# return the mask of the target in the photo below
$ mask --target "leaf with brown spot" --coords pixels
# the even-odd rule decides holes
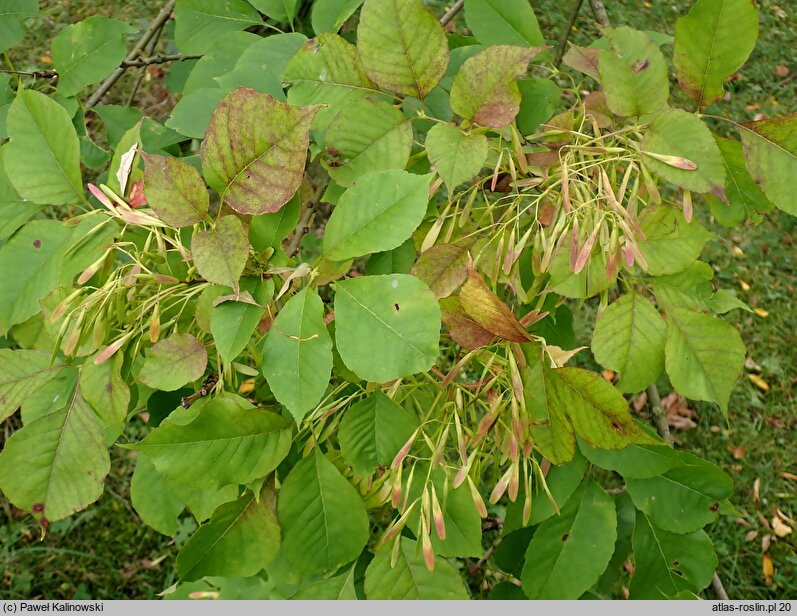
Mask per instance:
[[[191,246],[193,259],[198,271],[207,281],[231,287],[236,290],[248,258],[249,244],[246,232],[239,218],[233,215],[227,215],[218,220],[214,228],[197,233],[193,236]]]
[[[465,61],[457,74],[451,87],[450,100],[452,110],[466,120],[485,126],[499,128],[510,124],[518,114],[522,97],[516,80],[525,74],[529,63],[544,47],[531,48],[502,45],[489,47]]]
[[[424,281],[436,295],[440,299],[450,296],[464,282],[468,275],[467,266],[467,248],[450,244],[439,244],[422,253],[412,268],[410,273]]]
[[[209,197],[204,182],[196,169],[190,165],[175,158],[142,153],[145,162],[144,185],[144,192],[147,202],[162,221],[169,225],[177,227],[190,226],[204,218],[209,208]]]
[[[531,340],[531,336],[520,323],[510,309],[488,288],[483,279],[476,271],[470,270],[466,281],[461,288],[459,296],[463,309],[476,323],[486,330],[506,340],[517,342],[525,342]]]
[[[307,155],[310,124],[321,106],[292,107],[249,88],[238,88],[223,98],[213,113],[201,150],[201,159],[205,180],[220,196],[222,201],[241,213],[255,215],[277,211],[291,199],[301,183]]]
[[[570,67],[591,77],[596,81],[600,82],[600,76],[598,67],[600,56],[600,50],[596,48],[586,47],[582,47],[572,44],[563,57],[563,61],[565,65]]]

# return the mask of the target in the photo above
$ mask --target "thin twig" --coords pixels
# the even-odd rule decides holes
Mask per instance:
[[[57,71],[51,70],[46,70],[26,71],[7,69],[0,69],[0,73],[29,76],[36,78],[47,79],[52,79],[57,77],[58,75]]]
[[[316,189],[313,195],[307,203],[301,217],[296,226],[293,236],[290,241],[286,250],[286,254],[291,257],[298,252],[301,243],[309,229],[312,219],[316,212],[315,210],[327,186],[328,181],[322,181]]]
[[[721,600],[729,600],[729,597],[725,589],[721,580],[716,572],[715,572],[713,576],[711,584],[712,588],[717,596]]]
[[[464,5],[464,0],[457,0],[452,7],[452,8],[447,11],[440,20],[440,24],[443,26],[447,25],[460,11]]]
[[[611,24],[609,18],[602,0],[590,0],[590,4],[593,12],[597,21],[602,27],[606,28],[610,28]]]
[[[142,67],[142,70],[138,70],[138,76],[129,96],[126,105],[126,106],[131,107],[138,91],[146,75],[146,67]],[[151,57],[157,45],[165,25],[164,22],[159,28],[146,48],[146,54]]]
[[[559,47],[554,62],[554,67],[559,68],[566,50],[567,43],[583,3],[583,0],[575,0],[565,31],[562,34],[559,43]]]
[[[647,389],[647,395],[656,423],[657,429],[660,435],[665,442],[669,443],[673,443],[673,438],[669,429],[667,413],[664,409],[661,400],[656,384],[651,384]]]
[[[92,107],[101,101],[104,96],[113,86],[124,73],[127,67],[124,65],[137,59],[156,33],[170,17],[175,6],[176,0],[169,0],[151,23],[138,42],[127,56],[121,66],[116,69],[102,84],[94,93],[85,104],[86,107]]]
[[[203,56],[199,55],[168,54],[155,54],[155,55],[130,61],[123,62],[121,66],[125,68],[134,68],[143,67],[155,64],[160,64],[170,62],[177,62],[187,60],[199,59]]]

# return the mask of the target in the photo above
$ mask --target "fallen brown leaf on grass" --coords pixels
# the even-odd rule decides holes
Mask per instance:
[[[673,391],[662,399],[662,405],[667,414],[667,418],[668,424],[671,428],[679,430],[688,430],[696,428],[698,424],[699,416],[696,411],[688,406],[688,401],[677,393]]]
[[[749,542],[755,540],[759,532],[755,530],[751,530],[746,533],[745,538],[745,542]]]
[[[762,553],[764,553],[768,552],[771,543],[772,535],[768,534],[767,534],[762,537],[761,545],[761,549]]]
[[[788,516],[779,508],[775,506],[774,511],[776,516],[783,522],[792,526],[797,526],[797,521],[796,521]]]
[[[782,78],[784,78],[788,76],[790,72],[788,68],[784,65],[778,65],[775,69],[775,73],[777,77]]]
[[[760,482],[761,484],[760,478],[756,478],[753,483],[752,494],[754,503],[760,503]]]
[[[754,374],[748,374],[747,377],[755,386],[764,391],[769,391],[770,387],[768,383],[763,379],[759,376]]]
[[[779,473],[780,478],[781,477],[788,480],[797,481],[797,475],[787,472],[783,472]]]
[[[738,460],[743,458],[745,456],[747,449],[747,445],[741,445],[732,450],[733,458]]]

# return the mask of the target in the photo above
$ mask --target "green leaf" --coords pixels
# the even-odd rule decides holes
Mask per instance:
[[[341,421],[338,434],[342,453],[357,474],[367,476],[373,473],[377,465],[388,467],[400,449],[407,441],[417,427],[417,423],[404,408],[385,395],[380,389],[375,393],[350,407],[345,413]]]
[[[187,77],[181,93],[186,96],[202,88],[220,88],[217,78],[229,75],[238,61],[247,50],[254,48],[265,39],[257,35],[247,32],[233,32],[223,37],[215,44],[210,52],[202,56],[194,65]],[[225,94],[236,88],[234,86],[225,90]]]
[[[480,43],[487,46],[498,45],[516,45],[539,46],[545,43],[535,15],[528,0],[465,0],[465,21],[468,28]]]
[[[37,203],[52,205],[76,204],[84,201],[80,163],[80,145],[75,129],[68,114],[62,106],[44,94],[29,90],[20,90],[8,112],[7,127],[12,141],[4,147],[5,153],[3,160],[6,172],[12,184],[21,197]]]
[[[39,11],[38,0],[6,0],[0,8],[0,50],[6,50],[16,45],[22,41],[25,35],[25,28],[22,20],[26,17],[37,15]]]
[[[349,571],[343,574],[313,583],[308,586],[301,588],[296,594],[291,597],[292,600],[357,600],[354,582],[355,578],[355,567],[352,567]]]
[[[632,443],[647,444],[657,444],[656,440],[645,433],[631,417],[627,402],[618,390],[596,373],[578,368],[549,368],[541,348],[532,344],[523,346],[527,364],[521,371],[526,406],[534,421],[531,431],[538,449],[555,465],[569,461],[575,453],[575,433],[594,446],[606,449],[621,449]]]
[[[675,26],[674,61],[675,73],[682,88],[702,107],[719,100],[723,95],[723,83],[744,64],[754,48],[758,32],[758,12],[754,4],[748,0],[698,0],[687,15],[678,19]]]
[[[63,367],[61,362],[51,362],[51,354],[32,350],[22,350],[0,349],[0,422],[4,421],[13,414],[28,397],[56,377]]]
[[[632,444],[620,450],[610,451],[593,448],[580,440],[579,445],[582,452],[591,463],[601,468],[617,472],[625,478],[636,479],[645,479],[657,476],[673,468],[684,465],[679,454],[670,447]]]
[[[445,182],[450,194],[459,185],[470,180],[480,171],[486,160],[488,153],[488,143],[485,135],[477,134],[466,134],[456,127],[446,124],[436,124],[427,134],[425,145],[430,163],[435,166],[436,170]]]
[[[78,386],[67,406],[37,419],[14,433],[6,442],[0,457],[0,488],[9,501],[19,508],[33,513],[46,528],[45,519],[51,522],[65,518],[93,503],[101,496],[104,478],[110,469],[110,458],[104,441],[101,427],[93,411],[84,400]]]
[[[501,45],[487,48],[466,60],[458,72],[451,88],[450,102],[452,110],[466,120],[480,125],[498,128],[508,125],[514,120],[520,108],[521,96],[516,80],[525,74],[529,63],[540,50],[524,47]]]
[[[251,5],[243,0],[226,0],[222,4],[216,0],[178,0],[175,9],[175,42],[180,51],[185,54],[202,54],[212,51],[217,40],[227,34],[243,30],[262,23],[259,14]]]
[[[683,590],[699,592],[710,584],[718,561],[713,549],[711,540],[703,529],[687,534],[674,534],[655,527],[644,513],[638,511],[633,536],[633,544],[635,569],[629,589],[631,599],[665,599]]]
[[[767,198],[759,186],[750,175],[746,166],[742,145],[737,141],[720,137],[715,135],[714,138],[717,143],[725,165],[726,173],[726,182],[724,190],[727,202],[723,201],[713,194],[706,194],[705,198],[709,205],[713,216],[719,223],[727,227],[738,227],[747,219],[759,224],[763,219],[762,213],[767,212],[775,207]]]
[[[272,97],[246,88],[239,88],[225,97],[214,112],[200,152],[205,179],[227,204],[240,213],[253,215],[277,211],[290,200],[298,188],[303,174],[309,141],[309,126],[319,107],[292,107],[278,101]]]
[[[335,34],[323,34],[306,42],[289,62],[283,75],[284,80],[293,85],[288,93],[288,102],[293,105],[328,104],[331,109],[320,113],[328,115],[329,111],[343,104],[367,95],[379,94],[378,90],[366,75],[356,48],[343,38]]]
[[[743,368],[745,359],[745,348],[738,330],[728,323],[716,317],[683,308],[674,308],[667,311],[669,323],[666,347],[666,370],[675,389],[687,398],[716,402],[727,416],[728,403],[733,386]]]
[[[249,254],[249,245],[246,231],[239,218],[234,215],[226,215],[219,219],[213,228],[195,234],[192,239],[191,246],[194,263],[198,271],[207,281],[236,288],[245,267]]]
[[[173,157],[153,155],[143,153],[142,157],[145,163],[144,184],[144,192],[148,202],[159,218],[167,224],[176,227],[190,226],[202,220],[206,215],[209,208],[209,197],[203,181],[196,168]]]
[[[608,564],[614,551],[617,527],[617,521],[614,502],[596,482],[588,481],[570,500],[559,516],[551,518],[541,524],[533,536],[526,553],[525,563],[521,577],[523,590],[530,599],[545,600],[572,600],[578,598],[595,583]]]
[[[533,133],[539,125],[548,120],[556,113],[561,95],[561,90],[552,79],[521,79],[516,82],[521,94],[520,108],[516,119],[518,130],[525,135]]]
[[[262,252],[270,247],[276,250],[280,247],[281,242],[293,232],[299,220],[302,207],[302,203],[297,193],[287,204],[276,213],[256,215],[251,218],[249,226],[249,240],[256,252]]]
[[[276,516],[276,495],[273,487],[266,484],[258,499],[250,490],[235,501],[221,505],[213,514],[209,522],[201,526],[180,550],[176,562],[178,574],[182,580],[193,581],[208,576],[243,577],[253,576],[272,562],[280,549],[280,528]]]
[[[0,240],[6,239],[43,208],[39,205],[26,200],[22,199],[12,185],[6,173],[3,161],[7,145],[0,148]]]
[[[23,425],[27,425],[40,418],[53,412],[63,410],[71,401],[74,395],[79,376],[79,370],[66,365],[56,376],[33,393],[22,402],[20,414]]]
[[[279,402],[286,406],[298,424],[309,411],[315,408],[323,397],[329,383],[333,362],[332,341],[324,324],[324,306],[316,290],[306,287],[290,299],[278,313],[263,345],[262,370],[272,391]]]
[[[130,484],[130,497],[132,506],[143,522],[161,534],[173,537],[178,533],[178,517],[184,509],[184,504],[165,479],[146,456],[137,456],[136,465]]]
[[[394,274],[389,276],[365,276],[335,283],[336,345],[346,366],[365,380],[382,383],[430,369],[436,360],[439,352],[440,310],[435,297],[425,284],[411,275]],[[380,361],[374,361],[374,350],[379,352]]]
[[[591,345],[596,360],[605,367],[619,373],[621,377],[617,385],[618,389],[626,393],[637,393],[656,381],[664,369],[664,350],[666,339],[667,325],[650,301],[643,296],[632,292],[622,296],[605,309],[596,323]]]
[[[778,208],[797,217],[797,192],[793,190],[789,180],[797,175],[797,113],[742,125],[740,132],[748,170],[755,183],[759,185],[768,199],[772,201]]]
[[[127,48],[124,35],[133,34],[136,30],[126,23],[115,19],[110,19],[102,15],[93,15],[80,22],[69,26],[61,30],[51,43],[52,60],[54,69],[58,72],[58,92],[64,96],[73,96],[81,92],[85,86],[99,82],[108,76],[120,65],[127,55]]]
[[[285,479],[279,493],[279,516],[283,530],[283,541],[286,558],[299,570],[306,573],[332,572],[357,558],[368,541],[369,531],[368,517],[360,495],[327,458],[316,448],[313,453],[296,464]]]
[[[204,375],[208,359],[206,350],[203,344],[192,335],[176,333],[159,341],[149,349],[138,376],[138,380],[151,388],[166,391],[174,391],[186,384],[197,380]]]
[[[67,284],[71,283],[63,273],[64,258],[74,236],[74,229],[68,228],[58,221],[50,220],[34,220],[26,225],[8,240],[0,249],[0,335],[5,335],[11,326],[21,323],[41,311],[39,301],[62,283]]]
[[[311,16],[311,22],[313,30],[316,34],[328,32],[336,33],[340,29],[344,22],[350,18],[363,2],[363,0],[317,0],[313,4]]]
[[[171,115],[166,122],[166,126],[190,138],[200,139],[204,137],[214,111],[225,95],[224,89],[216,88],[201,88],[182,98],[172,110]]]
[[[292,32],[291,33],[279,34],[259,38],[257,42],[250,44],[236,60],[233,71],[229,71],[229,64],[225,65],[222,73],[215,77],[214,81],[225,91],[230,91],[238,87],[249,87],[259,92],[269,94],[280,100],[285,100],[282,76],[291,58],[303,47],[308,40],[303,34]]]
[[[468,257],[468,252],[466,248],[450,244],[439,244],[430,248],[421,254],[416,263],[412,268],[411,273],[427,284],[438,299],[447,297],[454,293],[464,282],[468,275],[467,263]]]
[[[349,187],[356,180],[369,172],[388,169],[404,169],[409,159],[413,142],[413,134],[411,124],[400,110],[383,101],[360,98],[341,108],[340,112],[330,122],[327,128],[325,140],[330,152],[335,152],[335,163],[327,166],[328,172],[338,185]]]
[[[707,242],[715,237],[695,220],[687,223],[681,211],[664,206],[646,208],[641,214],[639,223],[646,239],[639,242],[639,247],[647,263],[647,272],[653,276],[658,276],[679,272],[690,266],[699,256]]]
[[[403,274],[408,274],[416,260],[417,254],[414,244],[411,238],[393,250],[373,253],[366,264],[365,275],[374,275],[398,273]]]
[[[290,427],[284,419],[275,413],[252,407],[248,402],[236,397],[217,397],[204,405],[196,417],[188,423],[180,425],[169,420],[164,422],[141,441],[127,447],[139,451],[150,458],[159,472],[169,480],[192,485],[217,488],[231,484],[244,484],[267,475],[285,458],[290,446]]]
[[[216,509],[223,504],[233,501],[238,498],[240,489],[238,485],[230,485],[217,489],[208,489],[199,487],[195,484],[184,484],[170,480],[167,485],[189,510],[198,523],[208,520]]]
[[[415,175],[402,170],[375,171],[364,176],[341,196],[325,228],[323,253],[326,258],[336,261],[341,261],[364,254],[389,250],[396,248],[409,238],[422,221],[427,210],[430,175]]]
[[[612,48],[600,51],[598,66],[601,83],[608,107],[614,114],[626,117],[637,117],[657,112],[666,107],[669,95],[669,81],[667,64],[659,48],[645,33],[626,27],[604,29],[604,34],[610,41]]]
[[[366,0],[360,13],[357,46],[366,74],[376,83],[386,89],[423,100],[437,85],[445,73],[448,63],[448,47],[445,32],[435,17],[423,7],[421,0]]]
[[[122,366],[124,358],[122,354],[117,354],[112,358],[98,365],[92,361],[88,361],[83,365],[80,376],[80,387],[84,398],[94,411],[101,422],[106,442],[110,446],[122,433],[126,423],[128,409],[131,398],[130,389],[121,374]]]
[[[711,282],[714,272],[710,265],[701,261],[697,261],[682,271],[666,276],[658,276],[651,279],[650,283],[656,296],[657,303],[667,310],[676,307],[697,309],[698,308],[707,309],[713,292],[713,286]]]
[[[645,479],[636,479],[626,478],[629,493],[636,507],[647,515],[651,523],[664,530],[678,534],[691,533],[716,520],[719,514],[720,503],[732,494],[733,484],[730,477],[714,465],[691,454],[680,453],[683,464],[659,476]]]
[[[252,5],[268,17],[278,22],[290,24],[296,17],[300,3],[299,0],[248,0]]]
[[[469,600],[469,594],[458,571],[449,562],[437,560],[433,571],[429,571],[424,564],[420,549],[416,542],[406,537],[399,537],[400,544],[395,567],[391,562],[391,550],[386,546],[377,552],[375,557],[368,566],[365,573],[365,592],[368,600]]]
[[[241,301],[226,301],[213,308],[210,319],[210,328],[218,352],[224,362],[228,364],[234,360],[248,345],[257,326],[265,312],[264,305],[271,300],[274,290],[274,283],[272,279],[264,280],[261,276],[241,279],[241,291],[248,291],[257,304]]]
[[[705,193],[710,192],[724,196],[722,191],[725,185],[725,167],[722,156],[710,130],[697,116],[680,109],[671,109],[657,117],[645,133],[641,146],[644,162],[648,168],[669,182],[695,192]],[[696,169],[692,170],[679,168],[652,157],[648,153],[667,156],[684,158],[696,165]]]

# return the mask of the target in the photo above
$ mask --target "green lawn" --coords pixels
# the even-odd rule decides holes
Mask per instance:
[[[733,502],[740,516],[725,517],[709,528],[720,560],[719,574],[731,598],[793,598],[797,596],[797,532],[780,539],[768,528],[776,507],[792,518],[797,517],[797,399],[797,310],[793,307],[797,280],[797,219],[777,212],[760,225],[730,231],[712,222],[704,204],[695,203],[699,217],[718,235],[704,255],[715,265],[717,281],[760,312],[753,314],[739,311],[729,316],[741,331],[748,350],[748,366],[734,390],[727,422],[718,409],[701,403],[694,406],[699,416],[697,429],[676,431],[676,443],[720,465],[734,478],[736,490]],[[171,582],[176,546],[141,523],[129,505],[128,486],[133,463],[127,452],[116,451],[106,492],[97,505],[71,519],[53,524],[44,542],[39,541],[37,524],[0,498],[0,597],[94,598],[152,598]],[[729,101],[710,110],[738,121],[797,111],[797,10],[786,0],[781,0],[782,9],[770,0],[759,0],[761,35],[754,55],[733,84]],[[11,50],[10,58],[18,69],[46,68],[48,40],[63,26],[97,11],[136,23],[150,19],[163,3],[153,0],[132,3],[112,0],[99,4],[86,0],[42,1],[42,15],[24,46]],[[612,23],[672,33],[676,18],[688,9],[689,2],[613,0],[606,3]],[[533,3],[543,30],[552,41],[559,37],[571,1],[539,0]],[[586,3],[572,41],[588,43],[597,33]],[[762,542],[767,535],[775,574],[771,585],[766,583],[762,569]],[[112,96],[124,105],[138,76],[131,74],[118,84]],[[137,100],[144,105],[154,82],[145,80]],[[760,379],[758,386],[746,375],[752,374]]]

